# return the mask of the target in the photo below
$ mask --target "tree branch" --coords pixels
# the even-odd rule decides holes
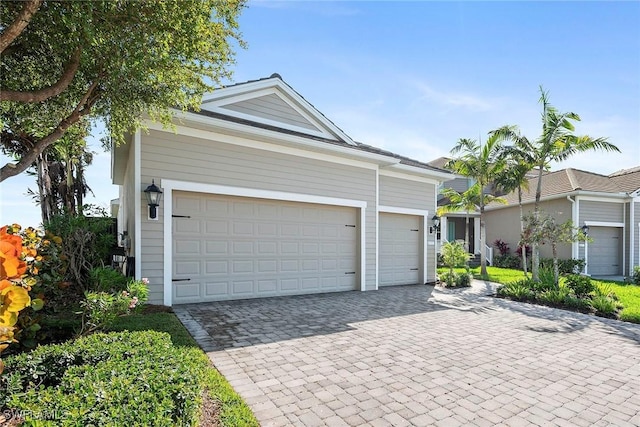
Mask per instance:
[[[22,10],[14,20],[5,30],[0,36],[0,53],[4,51],[22,32],[30,22],[33,16],[42,4],[42,0],[29,0],[24,3]]]
[[[56,96],[65,90],[72,81],[79,67],[80,63],[81,49],[77,48],[73,53],[60,79],[54,84],[46,88],[32,91],[24,91],[4,90],[0,91],[0,101],[13,101],[27,103],[35,103],[44,101],[49,98]]]
[[[10,177],[20,174],[32,165],[43,151],[61,137],[63,136],[67,129],[77,122],[84,116],[90,113],[91,108],[100,97],[97,89],[98,83],[96,80],[87,90],[85,94],[71,113],[59,123],[59,125],[48,135],[36,142],[35,145],[26,152],[17,163],[6,163],[0,170],[0,182]]]

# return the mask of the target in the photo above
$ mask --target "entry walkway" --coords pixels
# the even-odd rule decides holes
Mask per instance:
[[[473,288],[449,290],[424,286],[393,287],[374,292],[356,292],[176,306],[175,311],[232,386],[247,401],[263,426],[410,426],[505,425],[640,426],[640,325],[632,324],[488,297],[493,291],[492,285],[474,280]]]

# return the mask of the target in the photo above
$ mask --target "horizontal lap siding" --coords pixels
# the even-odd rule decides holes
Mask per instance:
[[[379,205],[401,208],[425,210],[429,212],[429,216],[435,214],[436,197],[437,185],[433,184],[386,176],[379,176]],[[435,255],[435,234],[431,234],[427,236],[428,246],[424,252],[427,259],[427,282],[435,281],[436,258]]]
[[[624,203],[613,203],[593,201],[584,200],[580,200],[579,205],[580,209],[579,216],[580,222],[589,221],[616,222],[622,223],[624,220]]]
[[[375,244],[376,238],[375,171],[371,170],[262,150],[246,148],[204,139],[193,138],[152,130],[149,135],[143,135],[141,151],[142,158],[141,171],[143,188],[154,179],[158,185],[161,179],[166,179],[313,195],[366,201],[368,205],[366,212],[366,268],[365,277],[367,289],[375,289]],[[143,193],[142,231],[145,239],[142,249],[142,274],[151,281],[152,303],[162,303],[163,271],[162,267],[164,211],[160,208],[158,212],[158,221],[147,221],[147,208]],[[165,193],[162,197],[171,197]]]
[[[489,211],[485,211],[485,221],[487,241],[487,245],[493,246],[493,242],[497,239],[501,239],[508,243],[511,249],[512,254],[517,248],[520,237],[520,210],[516,203],[505,208],[501,208]],[[558,224],[563,223],[572,218],[572,207],[569,201],[565,199],[555,199],[557,200],[544,201],[540,203],[540,210],[552,216]],[[558,244],[558,255],[560,259],[568,259],[572,257],[571,244]],[[541,258],[552,258],[552,252],[551,245],[540,245],[540,254]],[[534,212],[534,204],[527,204],[523,206],[523,215]],[[494,248],[494,256],[500,253]]]

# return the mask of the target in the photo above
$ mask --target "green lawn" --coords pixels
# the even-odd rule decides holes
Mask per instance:
[[[255,426],[259,425],[252,412],[238,394],[234,391],[226,380],[213,366],[209,364],[205,382],[210,397],[218,411],[220,426]],[[173,345],[177,347],[184,347],[189,348],[198,347],[195,341],[173,313],[159,312],[161,313],[138,314],[119,318],[116,325],[111,328],[112,331],[121,331],[125,330],[136,331],[152,330],[170,334]]]
[[[601,286],[609,286],[616,295],[624,307],[620,315],[620,319],[626,321],[636,323],[640,323],[640,286],[622,282],[610,281],[603,281],[593,280]],[[488,280],[497,283],[504,284],[519,280],[524,278],[523,271],[487,266]],[[470,270],[476,279],[482,279],[479,266]],[[438,274],[448,271],[448,268],[438,268]],[[456,268],[455,272],[464,272],[464,268]]]

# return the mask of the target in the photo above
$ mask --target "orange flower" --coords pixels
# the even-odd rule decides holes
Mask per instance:
[[[26,271],[27,267],[25,262],[19,259],[23,249],[22,246],[22,239],[20,236],[7,233],[7,226],[0,228],[0,278],[13,278],[22,276]]]

